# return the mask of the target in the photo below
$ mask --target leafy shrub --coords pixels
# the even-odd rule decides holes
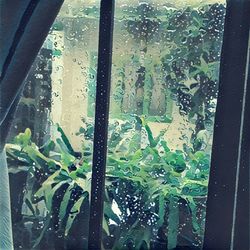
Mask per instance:
[[[171,150],[162,136],[167,132],[162,130],[158,136],[154,137],[150,128],[144,117],[136,117],[132,123],[117,122],[110,126],[108,155],[106,177],[105,207],[103,224],[104,234],[103,241],[105,247],[117,249],[133,247],[137,249],[144,248],[148,249],[152,240],[163,242],[170,248],[176,247],[178,241],[177,236],[181,234],[180,229],[179,214],[180,202],[184,202],[188,208],[188,212],[192,219],[193,240],[195,244],[200,245],[203,231],[202,222],[204,211],[198,212],[199,204],[204,203],[207,191],[207,184],[209,169],[209,155],[201,151],[194,152],[188,147],[183,150]],[[37,213],[34,205],[42,201],[45,203],[47,212],[45,226],[35,243],[36,247],[43,238],[43,235],[51,226],[61,238],[66,240],[82,207],[89,207],[89,201],[91,174],[91,156],[90,147],[85,147],[86,150],[80,153],[74,151],[62,129],[57,124],[57,129],[60,136],[54,140],[48,140],[44,147],[38,148],[31,140],[31,133],[29,129],[17,136],[14,144],[8,144],[6,148],[9,162],[18,161],[18,166],[28,166],[28,170],[34,179],[32,188],[26,195],[25,201],[35,217]],[[87,123],[85,127],[80,129],[79,133],[85,137],[85,144],[91,145],[93,134],[92,125]],[[139,147],[141,138],[138,133],[146,135],[146,142],[144,147]],[[135,128],[139,122],[143,130],[139,132]],[[88,209],[81,215],[88,219]],[[201,219],[197,218],[198,213]]]

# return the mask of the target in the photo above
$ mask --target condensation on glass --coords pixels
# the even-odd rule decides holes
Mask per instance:
[[[81,244],[83,248],[87,248],[89,201],[94,114],[99,22],[100,0],[85,1],[81,0],[66,0],[63,5],[34,63],[26,80],[26,84],[11,130],[6,148],[10,173],[12,213],[14,244],[15,249],[74,249]]]
[[[217,97],[220,54],[222,44],[225,9],[225,1],[156,1],[152,0],[142,1],[116,1],[113,47],[113,57],[108,152],[105,201],[103,243],[106,249],[171,249],[182,246],[201,249],[204,231],[207,189],[209,174],[214,119]]]

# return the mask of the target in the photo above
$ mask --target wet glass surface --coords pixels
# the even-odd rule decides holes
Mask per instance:
[[[223,35],[223,27],[225,11],[225,1],[210,0],[206,1],[190,0],[186,1],[158,0],[117,0],[115,8],[112,75],[108,148],[105,192],[102,245],[104,249],[172,249],[178,246],[184,246],[201,249],[204,232],[206,202],[214,119],[217,97],[220,53]],[[99,25],[99,0],[66,0],[53,26],[30,71],[6,147],[10,177],[14,244],[16,249],[87,249],[89,207],[94,121],[97,61],[97,53]]]
[[[80,245],[87,249],[88,219],[92,150],[96,77],[99,22],[99,7],[100,1],[91,1],[76,0],[72,1],[65,1],[34,63],[26,80],[26,84],[10,133],[7,146],[8,163],[10,175],[12,211],[14,245],[16,249],[74,249]],[[81,232],[77,231],[80,226],[82,228]]]
[[[178,246],[196,247],[201,249],[204,232],[207,186],[208,182],[214,118],[217,94],[220,53],[222,41],[225,10],[225,2],[211,1],[116,1],[111,98],[108,157],[106,183],[106,209],[104,215],[105,221],[109,225],[103,234],[103,240],[106,247],[114,249],[172,249]]]

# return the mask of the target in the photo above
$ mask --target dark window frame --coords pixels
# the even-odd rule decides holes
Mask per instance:
[[[249,249],[249,217],[250,213],[249,206],[249,181],[250,129],[250,76],[249,59],[250,41],[249,37],[250,23],[250,3],[248,0],[242,1],[229,0],[227,3],[224,30],[224,35],[221,56],[218,98],[215,119],[209,182],[208,189],[204,243],[203,249]]]
[[[246,115],[250,112],[250,81],[249,54],[250,4],[250,0],[228,0],[227,3],[220,73],[219,92],[214,131],[210,176],[208,192],[204,244],[203,249],[249,249],[249,191],[250,137],[250,115]],[[100,16],[97,82],[93,161],[91,195],[89,230],[89,249],[101,249],[104,193],[107,145],[110,88],[112,44],[112,34],[114,19],[114,0],[101,0]],[[46,0],[42,1],[30,0],[26,18],[18,25],[21,30],[17,30],[15,39],[6,62],[1,79],[1,94],[6,92],[10,84],[13,89],[10,98],[1,104],[1,121],[0,132],[1,137],[0,150],[3,146],[6,138],[6,132],[9,128],[20,96],[20,91],[23,86],[23,81],[56,15],[63,0],[52,1]],[[26,68],[16,74],[11,74],[21,68],[25,61]],[[30,46],[30,42],[34,36],[38,36],[32,46],[32,52]],[[47,5],[51,6],[46,11],[47,15],[37,15],[43,13]],[[6,78],[10,73],[10,79]],[[30,58],[25,57],[28,53]]]
[[[114,13],[114,0],[110,0],[108,1],[102,0],[100,8],[99,35],[98,60],[97,71],[96,96],[94,131],[93,153],[92,168],[91,191],[90,213],[89,226],[88,249],[101,249],[102,230],[103,210],[104,199],[105,177],[106,167],[107,149],[108,129],[109,107],[111,77],[112,55],[112,41],[113,35]]]

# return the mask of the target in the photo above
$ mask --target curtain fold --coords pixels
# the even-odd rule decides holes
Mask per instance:
[[[3,65],[0,81],[1,102],[0,103],[0,125],[3,123],[13,103],[23,87],[24,81],[33,62],[42,45],[57,14],[63,1],[64,0],[55,0],[51,1],[47,0],[31,0],[23,14],[17,29],[7,56]]]
[[[8,171],[4,147],[9,129],[17,107],[23,88],[25,79],[33,62],[37,55],[47,35],[52,24],[58,13],[63,2],[63,0],[1,0],[0,5],[1,10],[0,21],[0,71],[1,74],[0,79],[0,165],[1,169],[0,176],[0,250],[9,250],[13,249],[12,231],[11,224],[11,214]]]
[[[0,3],[0,9],[1,13],[0,18],[1,22],[0,23],[0,74],[2,76],[3,66],[9,53],[10,47],[12,46],[12,42],[13,40],[21,19],[25,10],[29,4],[30,0],[1,0]]]
[[[3,250],[9,250],[13,249],[12,229],[11,224],[11,211],[10,204],[9,187],[8,166],[7,168],[6,155],[4,149],[0,154],[0,165],[1,169],[0,182],[0,231],[0,249]]]

